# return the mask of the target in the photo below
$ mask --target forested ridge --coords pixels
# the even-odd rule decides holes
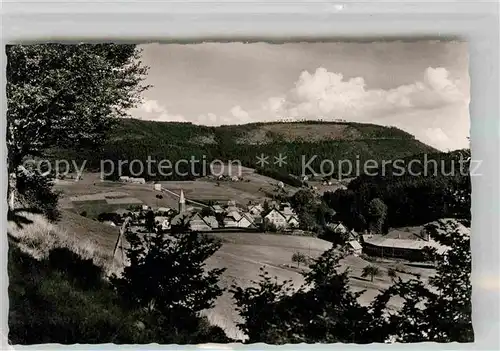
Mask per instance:
[[[259,123],[214,127],[202,126],[186,123],[144,121],[135,119],[122,119],[117,122],[107,141],[100,150],[84,150],[58,149],[53,156],[87,161],[87,168],[99,170],[100,160],[139,160],[146,161],[149,157],[157,161],[166,159],[174,163],[178,160],[194,158],[208,163],[215,159],[224,161],[239,160],[245,166],[257,168],[257,156],[264,154],[270,156],[270,163],[265,167],[278,169],[273,163],[273,156],[284,155],[287,163],[279,167],[279,173],[298,175],[302,173],[304,161],[312,160],[309,164],[308,171],[320,172],[321,161],[327,159],[336,163],[341,160],[362,163],[367,160],[377,161],[398,159],[425,152],[436,152],[433,148],[417,140],[411,135],[397,128],[358,123],[311,121],[288,123]],[[192,171],[186,176],[173,175],[168,177],[154,176],[145,172],[141,175],[148,179],[158,178],[169,179],[185,179],[193,178]],[[343,176],[355,175],[356,168],[350,173],[344,167]],[[122,168],[122,175],[128,175],[129,167]],[[334,169],[333,176],[338,175],[338,169]],[[201,165],[197,165],[196,173],[199,173]],[[189,171],[189,166],[185,166],[185,171]],[[134,174],[140,169],[133,169]],[[157,173],[153,165],[153,173]]]
[[[398,166],[388,165],[383,169],[373,171],[375,175],[362,174],[351,182],[346,189],[339,189],[335,193],[329,192],[325,193],[324,199],[329,206],[337,210],[337,218],[356,230],[367,230],[370,219],[370,203],[376,198],[387,207],[382,230],[387,231],[389,227],[396,227],[412,225],[420,225],[441,218],[457,218],[470,222],[471,216],[471,183],[470,168],[474,167],[469,158],[471,150],[457,150],[452,152],[442,153],[420,154],[405,158]]]

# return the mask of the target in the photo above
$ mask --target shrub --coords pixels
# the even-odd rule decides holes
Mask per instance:
[[[211,308],[216,298],[221,295],[223,290],[217,285],[221,274],[226,269],[213,269],[205,272],[205,260],[212,256],[221,246],[220,241],[195,233],[185,234],[176,239],[160,235],[152,235],[150,239],[141,239],[137,234],[131,233],[127,238],[131,246],[127,251],[127,257],[131,265],[126,267],[120,277],[113,276],[111,280],[119,293],[128,304],[161,311],[165,316],[182,311],[186,314],[196,314],[205,309]]]
[[[81,259],[78,255],[66,249],[56,249],[50,252],[47,258],[37,260],[22,252],[15,246],[11,244],[8,261],[10,310],[9,308],[9,341],[14,344],[31,344],[54,343],[67,344],[82,343],[86,344],[103,343],[131,344],[156,343],[176,344],[217,342],[226,343],[231,341],[220,327],[210,325],[206,318],[201,318],[180,308],[173,308],[166,313],[155,310],[142,309],[137,306],[125,305],[110,284],[100,278],[102,271],[100,267],[94,266],[90,260]]]
[[[365,277],[370,276],[370,281],[373,282],[374,277],[382,275],[382,273],[380,269],[376,266],[372,265],[368,265],[363,268],[361,277]]]
[[[91,259],[83,259],[77,254],[71,251],[67,248],[55,248],[49,253],[48,260],[49,268],[65,273],[66,276],[83,289],[88,289],[100,287],[104,281],[102,279],[104,274],[102,267],[96,266]]]
[[[307,264],[307,259],[305,255],[303,253],[299,252],[295,252],[292,256],[292,262],[296,263],[297,265],[298,268],[302,262],[302,264]]]
[[[10,247],[8,264],[9,278],[9,298],[10,302],[9,317],[9,339],[14,344],[26,344],[59,343],[63,344],[82,343],[134,342],[132,323],[132,315],[120,307],[116,302],[116,296],[111,288],[104,282],[89,289],[82,288],[81,281],[91,281],[95,279],[95,275],[88,269],[80,271],[80,276],[76,278],[74,269],[61,269],[64,265],[76,267],[81,263],[75,256],[59,253],[52,255],[52,263],[47,258],[39,261],[22,252],[16,247]]]

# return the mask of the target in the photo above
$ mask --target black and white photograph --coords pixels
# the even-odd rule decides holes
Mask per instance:
[[[458,40],[351,40],[318,42],[247,42],[137,43],[14,44],[6,45],[8,254],[8,342],[12,345],[57,344],[255,344],[348,344],[440,342],[473,343],[471,284],[471,177],[481,174],[481,162],[470,157],[470,94],[468,42]]]

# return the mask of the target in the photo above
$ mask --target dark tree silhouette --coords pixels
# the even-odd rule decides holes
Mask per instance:
[[[80,44],[76,45],[54,44],[38,44],[34,45],[7,45],[6,50],[7,62],[6,73],[8,173],[18,175],[9,184],[10,210],[14,209],[15,205],[20,202],[22,207],[29,200],[19,198],[18,193],[22,177],[33,171],[23,162],[32,157],[45,157],[49,149],[59,147],[76,149],[103,145],[107,133],[118,117],[125,116],[129,108],[133,107],[140,99],[140,93],[148,87],[141,84],[147,70],[138,59],[140,51],[133,45],[111,44]],[[31,183],[29,190],[37,200],[32,206],[56,207],[58,197],[47,191],[51,186],[49,176],[35,179],[37,184]],[[53,217],[52,209],[48,208],[48,215]]]

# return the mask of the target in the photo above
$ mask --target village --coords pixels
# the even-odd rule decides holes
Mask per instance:
[[[315,236],[315,234],[301,229],[299,217],[289,202],[273,200],[251,201],[245,205],[238,204],[235,200],[221,201],[211,201],[207,204],[185,198],[182,188],[178,194],[161,186],[162,184],[152,182],[153,189],[157,193],[156,197],[161,199],[164,195],[177,197],[177,207],[160,206],[156,207],[145,204],[130,204],[125,208],[119,208],[110,213],[101,213],[98,219],[105,224],[115,227],[120,227],[121,236],[128,232],[140,234],[152,233],[161,234],[175,234],[191,232],[218,233],[260,233],[279,234],[293,236]],[[425,261],[425,248],[432,247],[441,253],[446,249],[433,240],[423,226],[402,228],[393,228],[387,234],[366,232],[358,233],[354,229],[349,229],[341,222],[337,221],[325,224],[332,232],[342,238],[348,252],[355,256],[362,255],[390,259],[412,261]],[[122,177],[119,181],[137,184],[146,185],[144,178]],[[279,181],[278,186],[283,185]]]
[[[79,179],[70,177],[56,182],[56,187],[63,193],[59,203],[63,211],[61,226],[64,230],[83,228],[78,235],[96,242],[110,254],[117,269],[122,269],[127,262],[128,234],[134,234],[143,240],[159,235],[175,240],[188,233],[197,233],[221,240],[223,245],[207,263],[207,267],[226,269],[219,284],[227,288],[234,284],[250,287],[263,266],[281,280],[291,279],[298,287],[304,283],[302,273],[308,271],[309,263],[333,246],[343,249],[347,255],[340,263],[349,273],[351,291],[362,293],[359,299],[362,304],[368,304],[383,289],[389,287],[395,275],[404,280],[420,277],[425,284],[435,271],[434,263],[426,257],[429,246],[442,254],[446,249],[431,238],[424,225],[409,227],[390,228],[386,233],[365,230],[360,233],[334,217],[322,224],[323,230],[330,232],[328,237],[322,236],[316,229],[305,229],[301,209],[294,207],[293,195],[303,191],[314,196],[307,201],[320,202],[326,192],[345,191],[347,183],[329,182],[321,177],[301,179],[304,183],[301,187],[289,185],[245,167],[241,177],[205,177],[190,181],[147,181],[143,178],[125,177],[114,180],[102,180],[98,173],[86,173]],[[238,318],[231,295],[226,292],[218,299],[214,308],[205,312],[211,323],[224,326],[225,333],[234,337],[244,337],[235,325]],[[367,277],[365,271],[368,267],[379,273]],[[391,308],[397,309],[401,302],[396,299],[391,302]],[[470,229],[460,226],[470,234]]]
[[[5,47],[7,63],[7,212],[8,330],[1,333],[11,345],[62,344],[193,344],[356,344],[473,342],[470,231],[472,220],[472,174],[478,169],[470,152],[468,49],[460,40],[363,40],[307,42],[175,42],[166,44],[100,43],[14,43]]]
[[[186,199],[182,190],[178,195],[178,208],[162,207],[153,207],[145,204],[141,205],[129,205],[127,209],[117,209],[111,214],[102,214],[100,218],[107,224],[114,226],[120,226],[125,223],[125,219],[130,218],[127,224],[127,230],[133,232],[142,232],[152,229],[157,233],[170,232],[174,233],[179,232],[235,231],[268,231],[288,233],[297,235],[303,232],[299,230],[299,219],[289,203],[274,201],[265,201],[264,203],[252,202],[244,206],[237,205],[236,201],[230,200],[225,203],[216,203],[209,205],[199,203],[187,204],[192,201]],[[155,191],[163,192],[160,184],[155,184]],[[148,223],[148,217],[152,219],[154,226]]]

